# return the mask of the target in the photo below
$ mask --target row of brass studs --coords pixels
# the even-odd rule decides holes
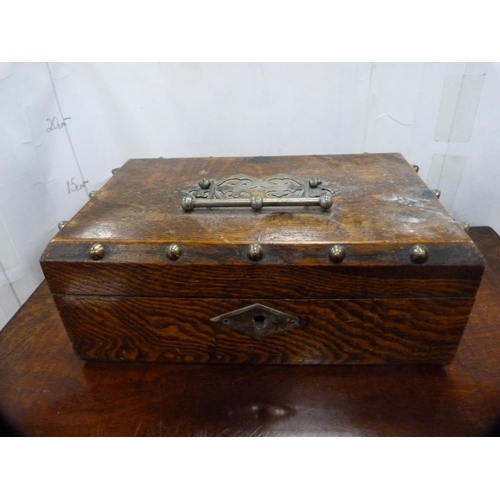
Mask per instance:
[[[428,258],[428,252],[425,246],[416,243],[410,250],[409,255],[412,262],[418,264],[425,262]],[[328,254],[330,261],[334,263],[340,263],[345,259],[346,253],[342,245],[336,244],[330,247]],[[264,253],[262,246],[254,243],[248,246],[247,253],[248,259],[255,262],[262,260]],[[168,259],[172,261],[176,261],[182,256],[182,248],[177,244],[170,244],[167,248],[165,254]],[[94,260],[99,260],[103,258],[105,254],[105,249],[103,245],[99,243],[95,243],[90,246],[89,251],[89,256]]]

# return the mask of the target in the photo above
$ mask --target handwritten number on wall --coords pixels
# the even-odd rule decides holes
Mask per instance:
[[[86,183],[88,183],[88,181],[82,181],[84,182],[80,184],[76,184],[74,181],[74,177],[69,181],[67,181],[68,194],[71,194],[72,192],[76,192],[84,188]]]
[[[61,129],[67,126],[66,120],[72,119],[69,117],[63,118],[61,124],[56,116],[52,118],[46,118],[49,123],[49,127],[45,130],[49,133],[56,130]],[[79,191],[85,187],[85,185],[89,181],[84,181],[80,184],[76,184],[74,176],[71,180],[67,181],[67,189],[69,194]]]
[[[57,117],[52,117],[54,118],[49,118],[45,119],[49,122],[49,127],[46,129],[47,133],[51,133],[50,132],[58,129],[62,129],[62,128],[67,126],[66,121],[67,120],[71,119],[71,117],[63,118],[62,122],[60,123]]]

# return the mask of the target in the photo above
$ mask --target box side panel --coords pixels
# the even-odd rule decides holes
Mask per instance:
[[[78,355],[89,360],[138,361],[197,363],[310,364],[378,364],[401,363],[445,364],[451,361],[457,348],[474,302],[472,298],[360,300],[296,300],[182,299],[135,297],[56,296],[55,300],[70,338]],[[298,326],[263,338],[258,338],[228,327],[222,322],[213,322],[213,318],[257,303],[296,318]],[[266,313],[258,312],[252,321],[266,321]]]

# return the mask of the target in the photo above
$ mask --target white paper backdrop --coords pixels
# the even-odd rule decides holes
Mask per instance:
[[[495,63],[271,64],[136,64],[0,63],[0,328],[5,324],[43,279],[38,260],[46,244],[56,232],[58,221],[70,219],[88,200],[88,192],[99,189],[110,177],[112,169],[121,166],[128,158],[352,153],[369,152],[401,152],[410,162],[420,166],[420,174],[430,187],[442,190],[442,202],[455,218],[476,225],[489,225],[500,233],[500,65]]]

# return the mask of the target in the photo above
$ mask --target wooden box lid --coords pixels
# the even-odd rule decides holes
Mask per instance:
[[[63,294],[185,297],[267,297],[310,298],[469,297],[475,295],[485,263],[473,242],[401,155],[397,154],[341,155],[235,158],[148,159],[129,160],[52,240],[42,256],[41,263],[52,293]],[[332,206],[267,206],[255,211],[249,205],[249,197],[256,196],[272,201],[293,198],[319,198],[323,194],[331,196]],[[187,196],[198,200],[242,200],[248,206],[183,209],[180,202]]]

